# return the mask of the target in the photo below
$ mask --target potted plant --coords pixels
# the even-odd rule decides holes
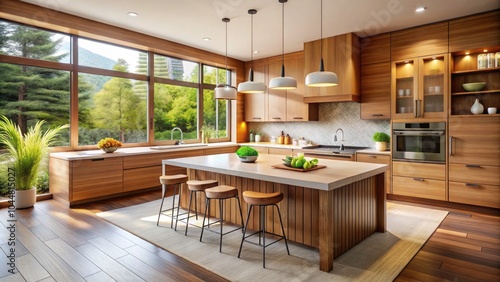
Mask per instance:
[[[7,152],[4,156],[10,164],[15,173],[15,204],[16,208],[25,208],[32,207],[36,201],[36,190],[35,185],[39,171],[40,165],[46,158],[50,146],[54,144],[56,137],[62,129],[70,127],[65,125],[43,131],[41,126],[46,122],[42,121],[38,121],[33,127],[29,128],[27,133],[23,134],[19,126],[5,116],[0,116],[0,144],[4,146]]]
[[[214,126],[210,125],[203,125],[201,129],[202,141],[202,143],[209,143],[209,138],[214,137],[212,136],[215,131],[215,130]]]
[[[255,134],[254,139],[255,137],[255,142],[260,142],[261,140],[262,133],[261,135],[261,133],[257,131]]]
[[[385,151],[387,148],[387,144],[390,140],[390,136],[387,134],[383,132],[375,132],[372,139],[376,142],[375,145],[376,150],[381,151]]]
[[[236,154],[242,162],[247,162],[249,163],[254,162],[257,160],[258,156],[258,151],[248,146],[241,146],[236,152]]]

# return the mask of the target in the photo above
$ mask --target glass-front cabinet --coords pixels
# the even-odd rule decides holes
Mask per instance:
[[[448,85],[448,55],[446,54],[416,58],[393,62],[392,71],[392,79],[393,115],[394,119],[412,119],[441,118],[446,117]]]

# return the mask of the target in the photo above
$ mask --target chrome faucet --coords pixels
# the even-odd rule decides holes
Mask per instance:
[[[185,144],[184,143],[183,138],[183,134],[182,130],[178,127],[174,127],[171,131],[171,140],[173,140],[173,132],[176,130],[180,131],[181,135],[181,139],[177,141],[176,141],[175,145]]]
[[[344,144],[343,146],[344,136],[344,131],[340,128],[338,128],[335,133],[334,140],[334,142],[337,142],[338,141],[337,134],[340,131],[342,133],[341,138],[340,150],[344,150]]]

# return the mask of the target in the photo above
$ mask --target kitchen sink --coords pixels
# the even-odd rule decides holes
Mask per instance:
[[[177,149],[186,148],[197,147],[208,146],[208,144],[182,144],[178,145],[170,145],[158,146],[150,147],[150,149],[155,150],[164,150]]]
[[[314,145],[316,146],[312,146],[304,148],[303,147],[303,152],[306,153],[322,155],[347,155],[351,156],[355,154],[357,150],[366,149],[370,147],[354,146],[344,146],[343,150],[341,150],[340,146],[330,145]]]

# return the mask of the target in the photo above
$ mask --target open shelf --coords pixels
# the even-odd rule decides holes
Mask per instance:
[[[498,68],[493,68],[475,69],[467,70],[455,71],[451,73],[453,74],[466,74],[481,73],[485,73],[493,71],[500,71],[500,67]]]
[[[477,91],[463,92],[459,92],[451,93],[451,95],[469,95],[486,94],[500,94],[500,89],[498,90],[489,90]]]

